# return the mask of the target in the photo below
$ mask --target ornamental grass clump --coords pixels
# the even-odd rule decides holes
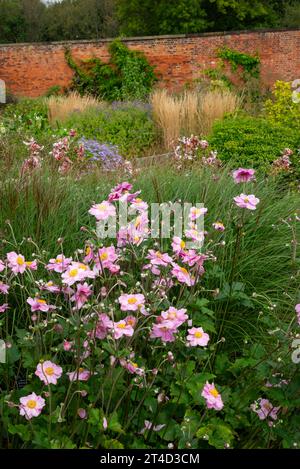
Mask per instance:
[[[171,148],[181,135],[198,134],[206,136],[211,132],[213,124],[217,121],[221,120],[228,114],[235,114],[241,105],[241,100],[234,92],[227,90],[218,91],[218,90],[198,92],[196,91],[186,91],[178,95],[171,94],[165,89],[157,89],[152,94],[151,101],[154,119],[162,132],[163,142],[166,148]]]
[[[46,99],[46,103],[48,110],[48,117],[49,121],[53,126],[57,123],[63,124],[70,116],[73,112],[79,113],[83,112],[89,109],[101,108],[106,107],[104,103],[93,97],[88,95],[81,96],[78,92],[72,90],[68,95],[64,96],[52,96]]]

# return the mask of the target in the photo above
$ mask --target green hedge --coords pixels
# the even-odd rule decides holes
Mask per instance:
[[[263,118],[257,118],[242,116],[244,117],[229,117],[222,121],[216,122],[209,140],[212,147],[217,150],[221,160],[226,161],[230,160],[242,166],[267,168],[269,164],[280,156],[282,150],[287,147],[295,151],[300,147],[300,131],[291,127],[273,123]]]
[[[138,107],[131,106],[118,108],[119,104],[116,104],[116,109],[110,108],[102,110],[91,110],[85,113],[74,113],[66,123],[69,128],[74,128],[78,131],[78,135],[97,140],[104,143],[117,144],[123,157],[134,157],[143,156],[155,142],[157,138],[157,132],[148,110]]]

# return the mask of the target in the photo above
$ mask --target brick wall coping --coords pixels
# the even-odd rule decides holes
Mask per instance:
[[[299,27],[287,28],[265,29],[242,30],[236,31],[211,32],[169,35],[144,36],[126,37],[120,37],[121,40],[125,42],[160,40],[161,39],[179,39],[203,37],[215,37],[235,35],[240,35],[258,33],[268,33],[287,32],[300,31],[300,25]],[[37,46],[49,46],[53,45],[76,44],[90,44],[107,43],[112,42],[115,38],[100,38],[98,39],[92,39],[86,40],[86,39],[44,42],[20,43],[0,43],[0,47],[12,47]]]

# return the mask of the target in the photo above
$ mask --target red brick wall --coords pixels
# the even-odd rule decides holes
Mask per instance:
[[[300,30],[278,30],[272,31],[226,33],[213,33],[191,36],[168,36],[137,38],[131,38],[124,40],[130,49],[143,50],[151,63],[156,66],[164,81],[170,88],[177,89],[186,82],[199,76],[200,69],[211,67],[216,59],[216,50],[221,46],[226,45],[230,48],[249,53],[258,53],[262,61],[261,74],[263,83],[267,86],[272,85],[276,79],[291,80],[300,77]],[[73,57],[80,59],[95,56],[107,61],[108,55],[107,48],[109,40],[97,41],[73,41],[65,43],[21,44],[0,45],[0,78],[5,80],[9,89],[17,95],[35,97],[43,94],[53,85],[68,85],[72,76],[72,72],[65,62],[64,51],[66,46],[70,47]]]

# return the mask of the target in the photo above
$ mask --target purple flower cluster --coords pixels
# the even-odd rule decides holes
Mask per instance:
[[[121,166],[124,162],[122,156],[119,154],[117,146],[110,144],[103,144],[96,140],[83,138],[82,138],[77,142],[84,146],[87,156],[89,156],[91,162],[100,162],[102,166],[105,170],[113,170]]]
[[[151,115],[152,109],[152,107],[150,103],[142,102],[144,101],[135,100],[133,101],[112,101],[111,106],[112,110],[132,110],[132,108],[138,109],[139,110],[144,111],[149,115]]]

